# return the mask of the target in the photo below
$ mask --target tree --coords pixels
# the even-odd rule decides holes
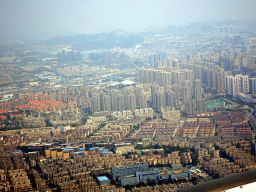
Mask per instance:
[[[199,162],[198,160],[198,156],[192,153],[191,152],[192,165],[196,166]]]
[[[148,118],[147,116],[146,121],[151,121],[153,119],[149,117]]]
[[[87,115],[92,115],[92,109],[89,107],[85,108],[83,108],[84,113]]]

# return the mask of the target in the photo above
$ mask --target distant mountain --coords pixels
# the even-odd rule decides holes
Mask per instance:
[[[67,36],[55,37],[51,39],[46,41],[41,41],[37,43],[42,44],[49,44],[55,45],[60,44],[71,45],[73,49],[78,50],[88,50],[101,49],[99,48],[106,49],[110,49],[115,47],[126,48],[134,47],[137,44],[143,42],[144,38],[142,36],[128,33],[125,32],[120,30],[117,30],[113,32],[109,32],[98,34],[91,34],[93,35],[85,34],[71,36]]]
[[[210,25],[205,23],[195,22],[196,23],[191,23],[191,24],[185,27],[185,29],[195,32],[200,32],[204,33],[208,32],[212,32],[216,29],[214,28]]]
[[[229,20],[225,21],[215,22],[214,25],[219,27],[224,26],[233,26],[240,27],[240,30],[238,30],[242,33],[248,33],[252,35],[256,35],[256,21],[254,20],[250,21],[242,20]]]
[[[256,33],[256,21],[247,21],[233,20],[235,21],[203,22],[195,22],[185,26],[169,26],[160,30],[152,30],[144,32],[138,33],[128,33],[120,30],[116,30],[112,32],[108,32],[97,34],[86,34],[74,35],[55,37],[49,40],[42,41],[38,41],[37,44],[59,45],[57,44],[71,45],[72,49],[79,50],[111,49],[115,47],[126,48],[130,48],[144,41],[144,38],[149,37],[154,37],[160,35],[160,36],[177,35],[200,35],[213,32],[216,30],[215,27],[226,26],[242,26],[244,25],[249,26],[243,32],[248,32],[254,34]]]
[[[219,26],[230,26],[228,25],[233,26],[242,26],[247,25],[252,26],[256,24],[256,21],[252,21],[240,20],[228,20],[224,21],[214,22],[214,25]]]
[[[210,25],[205,23],[195,22],[197,23],[192,23],[188,25],[184,26],[169,26],[160,30],[150,31],[139,33],[139,35],[146,36],[166,35],[200,35],[204,33],[213,32],[214,30],[214,28]]]
[[[168,35],[166,34],[179,35],[199,35],[204,33],[213,32],[214,30],[214,28],[210,25],[203,23],[195,22],[197,23],[192,23],[188,25],[180,27],[174,26],[170,26],[165,28],[160,32],[163,34]]]
[[[256,34],[256,21],[251,21],[233,20],[229,20],[229,21],[209,22],[195,22],[185,26],[169,26],[160,30],[146,32],[140,33],[140,35],[145,36],[167,35],[201,35],[206,33],[210,33],[216,31],[216,27],[227,26],[247,26],[247,28],[243,30],[250,33]]]
[[[5,45],[1,45],[0,48],[0,54],[1,52],[3,53],[10,52],[14,52],[16,49],[21,48],[22,48],[26,45],[24,44],[19,43],[21,44],[16,44],[12,43],[14,44]]]

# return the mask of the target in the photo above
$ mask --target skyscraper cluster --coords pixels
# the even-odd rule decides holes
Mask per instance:
[[[57,54],[58,60],[60,62],[72,62],[83,61],[83,58],[80,52],[76,52],[69,50],[63,50]]]
[[[58,90],[53,91],[53,90],[49,92],[51,100],[53,99],[66,102],[73,101],[77,102],[77,105],[82,108],[91,108],[92,112],[109,111],[120,111],[147,108],[147,102],[150,98],[149,92],[147,86],[137,85],[136,87],[132,86],[127,87],[120,89],[116,89],[112,88],[108,89],[103,89],[96,86],[95,87],[85,86],[71,87],[65,88]]]
[[[249,84],[249,79],[248,75],[244,75],[238,74],[240,75],[230,76],[226,76],[226,92],[228,95],[232,95],[234,97],[238,96],[239,93],[248,93],[250,91],[249,88],[250,82]]]
[[[152,84],[151,89],[151,97],[152,107],[157,111],[161,111],[162,108],[169,107],[173,107],[182,109],[188,114],[202,113],[204,110],[204,105],[203,92],[201,80],[197,79],[191,82],[186,80],[181,86],[176,85],[170,86],[162,87],[156,84]]]
[[[93,60],[94,61],[100,61],[105,63],[114,62],[126,61],[130,58],[124,53],[114,52],[107,51],[103,51],[105,52],[95,52],[89,53],[89,59]]]
[[[159,54],[152,55],[149,57],[150,67],[154,68],[158,68],[159,67],[158,64],[159,66],[159,61],[167,60],[167,58],[166,53],[157,53]]]
[[[160,68],[156,69],[149,68],[151,69],[141,69],[139,72],[139,77],[140,83],[151,83],[151,99],[152,107],[157,111],[161,111],[161,108],[169,106],[181,108],[183,107],[186,113],[191,114],[200,113],[204,111],[204,104],[202,82],[199,78],[194,80],[194,71],[187,69]]]
[[[230,76],[231,74],[235,76],[240,74],[240,75],[252,77],[256,75],[254,73],[255,57],[252,55],[250,55],[250,49],[243,53],[238,50],[234,51],[230,50],[226,52],[224,51],[220,53],[205,53],[196,55],[193,57],[185,57],[181,61],[180,67],[193,70],[195,75],[195,79],[197,78],[201,80],[203,84],[212,89],[222,93],[226,93],[224,92],[227,91],[226,85],[227,86],[226,76]],[[238,78],[242,81],[246,79]],[[246,93],[246,90],[241,91]],[[247,89],[245,87],[242,89]]]
[[[106,111],[115,111],[132,110],[136,109],[136,99],[135,92],[132,86],[121,90],[115,89],[108,91],[110,92],[105,92],[101,91],[97,93],[93,93],[92,98],[92,110],[93,112]],[[146,106],[147,105],[143,106],[146,107]]]
[[[181,68],[188,69],[192,70],[194,73],[194,79],[199,79],[201,80],[203,85],[207,86],[207,87],[217,91],[217,92],[224,93],[225,93],[225,78],[227,74],[227,72],[222,68],[214,63],[210,62],[198,61],[188,61],[190,62],[185,62],[181,64]]]
[[[151,69],[153,68],[146,69],[144,68],[139,70],[139,82],[142,83],[155,83],[161,86],[170,86],[174,85],[174,84],[179,86],[181,85],[187,80],[192,82],[194,79],[194,71],[187,69],[179,69],[167,68],[163,67],[165,68]]]

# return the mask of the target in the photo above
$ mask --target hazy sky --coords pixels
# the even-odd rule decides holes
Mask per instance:
[[[256,20],[256,0],[0,0],[0,45],[12,41],[31,39],[47,39],[56,36],[64,35],[85,34],[97,33],[111,31],[118,29],[130,32],[136,32],[151,29],[154,27],[165,27],[171,25],[185,25],[192,22],[205,21],[216,21],[234,19]]]

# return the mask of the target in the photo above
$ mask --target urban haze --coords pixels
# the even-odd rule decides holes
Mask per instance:
[[[0,191],[95,192],[137,192],[144,191],[175,192],[192,191],[239,191],[254,192],[256,183],[256,145],[255,141],[256,125],[256,2],[252,0],[214,0],[210,1],[198,0],[143,0],[139,1],[127,0],[58,0],[54,1],[12,0],[2,0],[0,4],[0,177]]]

